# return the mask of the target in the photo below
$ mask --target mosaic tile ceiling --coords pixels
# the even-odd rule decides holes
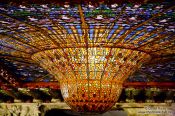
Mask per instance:
[[[113,4],[109,5],[101,4],[97,6],[93,6],[92,4],[83,4],[82,9],[88,32],[88,42],[91,43],[96,42],[100,46],[104,46],[104,43],[109,45],[114,43],[113,47],[129,49],[135,50],[147,53],[152,56],[152,60],[127,80],[130,81],[175,81],[175,61],[175,36],[175,6],[173,2],[169,1],[159,3],[137,4],[126,3],[122,4]],[[0,54],[1,62],[16,74],[20,81],[28,82],[35,81],[42,81],[46,82],[51,81],[57,81],[48,72],[41,68],[31,59],[31,55],[40,51],[59,48],[65,46],[73,46],[76,44],[87,44],[81,36],[84,34],[83,29],[81,16],[78,5],[74,5],[44,4],[34,4],[22,5],[6,4],[0,3]]]

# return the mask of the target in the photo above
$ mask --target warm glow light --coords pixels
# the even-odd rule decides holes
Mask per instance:
[[[75,4],[66,2],[65,5],[53,4],[48,4],[42,5],[38,4],[13,6],[15,4],[4,4],[0,5],[0,9],[2,12],[0,15],[0,51],[1,57],[13,63],[15,61],[33,64],[38,63],[43,68],[44,68],[60,82],[61,91],[65,101],[73,110],[80,112],[87,112],[102,113],[110,109],[117,100],[121,92],[123,82],[136,70],[144,63],[153,64],[157,62],[171,60],[175,52],[174,49],[174,26],[173,14],[175,13],[173,3],[169,2],[142,4],[124,3],[104,4],[107,2],[93,3],[90,2],[87,4],[82,1],[81,4]],[[27,81],[35,79],[39,81],[37,73],[35,78],[33,75],[33,71],[28,71],[32,73],[30,76],[26,71],[23,71],[24,67],[19,67],[17,70]],[[28,70],[28,64],[25,64],[27,70]],[[47,77],[42,77],[43,80]],[[30,66],[29,69],[33,69]]]
[[[61,90],[65,101],[70,107],[76,111],[81,112],[104,112],[111,108],[117,100],[119,96],[122,89],[122,84],[128,76],[134,72],[138,68],[146,61],[149,60],[150,56],[142,52],[127,49],[115,48],[96,47],[92,47],[87,49],[79,46],[78,45],[73,48],[53,49],[40,52],[37,53],[32,56],[32,59],[39,63],[43,67],[56,77],[59,81],[61,86]]]

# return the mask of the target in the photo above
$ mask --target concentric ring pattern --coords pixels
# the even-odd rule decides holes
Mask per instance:
[[[66,102],[75,110],[81,112],[106,112],[116,101],[122,88],[122,84],[124,80],[144,63],[156,63],[157,61],[161,61],[171,59],[175,52],[175,40],[174,36],[175,26],[174,19],[175,21],[175,7],[173,2],[165,2],[160,3],[140,4],[102,4],[95,6],[89,4],[73,5],[74,6],[66,5],[49,4],[40,5],[36,4],[20,5],[17,6],[12,4],[0,4],[0,51],[1,57],[6,59],[23,61],[30,63],[38,64],[57,78],[60,82],[63,96]]]

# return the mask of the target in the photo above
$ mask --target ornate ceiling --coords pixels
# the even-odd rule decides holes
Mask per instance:
[[[95,39],[102,45],[104,40],[97,39],[105,33],[109,42],[116,41],[116,47],[119,47],[141,51],[152,55],[152,62],[155,66],[143,66],[136,74],[135,78],[129,78],[128,81],[174,81],[174,55],[175,51],[174,46],[175,42],[174,35],[174,30],[175,26],[174,19],[174,7],[172,2],[163,2],[161,3],[151,3],[139,5],[130,3],[107,5],[100,5],[97,9],[84,4],[83,9],[86,21],[89,26],[89,34],[90,40]],[[53,49],[59,47],[53,41],[65,43],[66,41],[72,43],[71,37],[69,35],[73,34],[76,39],[75,41],[80,41],[82,33],[81,28],[81,20],[79,15],[78,6],[72,6],[68,8],[62,5],[47,4],[43,5],[33,4],[23,5],[3,4],[0,4],[0,32],[1,62],[10,68],[20,81],[30,82],[35,81],[42,81],[46,82],[51,81],[57,81],[50,74],[36,64],[30,58],[32,54],[45,49]],[[170,61],[170,63],[162,63],[160,62]],[[71,40],[65,41],[66,37]],[[98,15],[99,12],[105,16]],[[110,24],[109,22],[114,22]]]
[[[125,3],[125,2],[118,4],[109,4],[105,5],[101,3],[97,5],[91,4],[86,4],[82,5],[84,17],[88,27],[88,31],[89,41],[95,41],[99,44],[96,46],[105,46],[102,44],[106,42],[110,45],[112,41],[116,44],[113,47],[129,49],[135,50],[147,53],[152,56],[151,62],[144,65],[133,75],[128,78],[128,82],[175,82],[175,23],[175,4],[169,0],[165,0],[164,2],[160,2],[136,4],[132,4],[131,2]],[[44,69],[31,59],[32,55],[40,51],[54,49],[64,47],[59,44],[70,46],[74,46],[76,42],[83,43],[82,33],[82,21],[79,10],[77,5],[47,4],[28,4],[4,3],[0,3],[0,60],[2,68],[11,72],[13,76],[11,82],[8,78],[0,79],[0,82],[7,83],[13,83],[18,84],[26,82],[56,82],[56,79]],[[102,38],[108,39],[106,41]],[[14,90],[19,91],[14,88]]]

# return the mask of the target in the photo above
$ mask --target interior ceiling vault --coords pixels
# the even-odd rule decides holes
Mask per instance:
[[[58,81],[53,76],[31,59],[32,55],[43,50],[56,49],[60,47],[55,42],[63,44],[72,45],[71,35],[78,41],[81,41],[82,29],[78,8],[77,6],[68,8],[64,8],[63,3],[60,1],[55,4],[41,4],[47,2],[42,0],[35,1],[35,0],[24,2],[20,5],[14,0],[11,2],[8,1],[0,3],[0,65],[1,74],[0,83],[6,88],[13,88],[14,91],[17,91],[17,87],[25,83],[31,83],[44,82],[50,83],[51,86],[55,86],[53,83]],[[174,38],[175,30],[175,4],[170,0],[160,1],[162,2],[146,0],[137,1],[132,5],[133,0],[127,1],[121,1],[114,9],[111,5],[115,2],[114,0],[102,1],[97,4],[93,4],[93,0],[81,1],[79,0],[66,1],[71,4],[78,3],[88,3],[91,1],[93,5],[98,6],[97,8],[104,10],[106,8],[112,14],[110,15],[104,14],[104,17],[98,19],[98,15],[94,14],[88,14],[88,6],[83,5],[83,12],[85,15],[85,20],[88,25],[89,41],[94,39],[99,42],[99,45],[103,46],[104,40],[100,40],[99,35],[103,36],[103,33],[106,33],[105,37],[111,42],[116,42],[115,47],[135,50],[147,53],[152,56],[151,62],[145,64],[133,75],[128,78],[126,82],[175,82],[175,36]],[[105,6],[99,6],[104,3],[108,4]],[[32,2],[35,4],[27,4]],[[11,93],[6,92],[12,96]],[[101,29],[98,29],[100,25]],[[58,86],[54,88],[59,88]]]

